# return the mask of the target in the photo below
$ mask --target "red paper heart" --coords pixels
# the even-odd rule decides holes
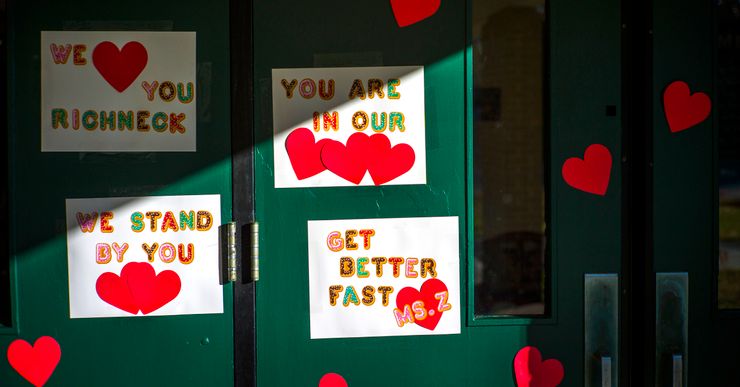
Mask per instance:
[[[370,137],[365,134],[357,132],[353,134],[348,138],[346,146],[337,141],[332,141],[324,145],[321,151],[321,161],[327,169],[338,176],[355,184],[359,184],[367,171],[367,164],[369,159],[374,156],[369,152]]]
[[[389,139],[384,134],[375,134],[370,136],[370,140],[368,145],[372,156],[368,160],[368,170],[375,185],[380,185],[390,181],[409,171],[414,164],[415,158],[414,150],[407,144],[398,144],[391,148]]]
[[[110,272],[107,272],[100,275],[96,282],[96,290],[100,298],[107,303],[117,308],[132,314],[137,314],[140,308],[133,298],[126,282],[122,277]]]
[[[422,301],[427,312],[427,316],[422,320],[414,320],[418,326],[431,330],[435,329],[444,311],[437,310],[441,301],[434,296],[441,292],[447,292],[447,287],[441,280],[434,278],[425,281],[418,292],[414,287],[406,287],[400,290],[396,298],[396,305],[399,310],[403,311],[407,305],[412,308],[414,302],[418,301]]]
[[[123,92],[131,85],[144,69],[148,60],[148,55],[146,49],[141,43],[134,41],[126,43],[120,51],[115,44],[109,41],[105,41],[100,43],[94,48],[92,57],[94,66],[105,80],[115,89],[119,92]]]
[[[181,283],[179,276],[174,271],[168,270],[163,271],[156,275],[153,267],[148,262],[130,262],[123,267],[120,277],[110,272],[102,274],[97,280],[96,289],[99,296],[102,300],[120,309],[133,314],[137,314],[139,310],[146,315],[160,308],[170,302],[180,293]]]
[[[517,385],[519,387],[554,387],[560,384],[564,377],[564,369],[562,363],[555,359],[549,359],[543,362],[541,354],[537,348],[531,346],[527,346],[518,351],[514,359],[514,368]]]
[[[20,375],[33,385],[37,387],[43,386],[48,380],[53,373],[61,358],[61,350],[59,344],[54,338],[47,336],[43,336],[38,338],[32,347],[27,341],[20,339],[13,341],[8,348],[7,353],[7,357],[10,364]]]
[[[609,183],[612,161],[611,153],[604,145],[598,144],[592,144],[586,149],[583,159],[572,157],[566,160],[562,167],[562,175],[565,181],[572,187],[586,192],[603,196],[606,193]]]
[[[169,270],[165,270],[156,275],[153,267],[148,262],[130,262],[122,268],[121,276],[127,283],[132,296],[144,315],[148,314],[160,308],[170,302],[179,294],[181,287],[181,282],[179,276],[173,271]]]
[[[687,129],[700,123],[708,117],[711,111],[711,100],[705,93],[699,92],[691,94],[688,84],[682,81],[674,81],[664,90],[663,97],[664,112],[671,132],[677,132]]]
[[[441,0],[392,0],[390,1],[396,21],[399,27],[403,27],[414,24],[435,14],[440,6]]]
[[[297,178],[300,180],[313,176],[327,169],[321,161],[321,151],[324,145],[334,140],[324,139],[317,141],[316,143],[312,131],[306,128],[297,128],[290,133],[286,139],[286,149],[292,166]]]
[[[327,373],[320,379],[318,387],[348,387],[346,380],[340,375],[335,373]]]

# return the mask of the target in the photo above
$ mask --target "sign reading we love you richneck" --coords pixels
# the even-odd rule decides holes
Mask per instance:
[[[128,31],[124,32],[70,31],[41,31],[41,151],[196,151],[196,32],[150,32]]]

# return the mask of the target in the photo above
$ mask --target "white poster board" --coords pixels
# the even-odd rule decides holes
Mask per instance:
[[[272,86],[275,181],[275,188],[344,186],[426,184],[426,161],[424,93],[424,68],[420,66],[400,66],[394,67],[319,68],[272,69]]]
[[[358,337],[459,334],[461,318],[459,271],[459,234],[458,217],[427,217],[423,218],[409,218],[326,220],[308,221],[308,245],[310,320],[310,339]]]
[[[189,196],[131,197],[109,198],[66,199],[70,318],[151,316],[218,313],[223,313],[223,294],[219,279],[218,244],[218,228],[220,224],[220,195],[195,195]]]
[[[41,151],[84,151],[89,152],[112,151],[196,151],[196,32],[183,32],[41,31]]]

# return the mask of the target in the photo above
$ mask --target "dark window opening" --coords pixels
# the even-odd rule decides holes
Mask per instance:
[[[474,316],[511,315],[528,315],[539,316],[547,314],[548,286],[549,275],[546,250],[546,153],[545,72],[547,35],[545,0],[531,1],[474,0],[472,29],[473,61],[473,138],[475,265]]]

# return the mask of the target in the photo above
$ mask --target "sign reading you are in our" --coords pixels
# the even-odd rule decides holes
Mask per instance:
[[[96,31],[41,31],[41,151],[196,151],[196,32],[150,32],[128,31],[124,32]]]
[[[384,67],[321,68],[272,69],[272,76],[275,182],[275,188],[333,186],[426,184],[425,112],[424,107],[424,69],[420,66]]]

